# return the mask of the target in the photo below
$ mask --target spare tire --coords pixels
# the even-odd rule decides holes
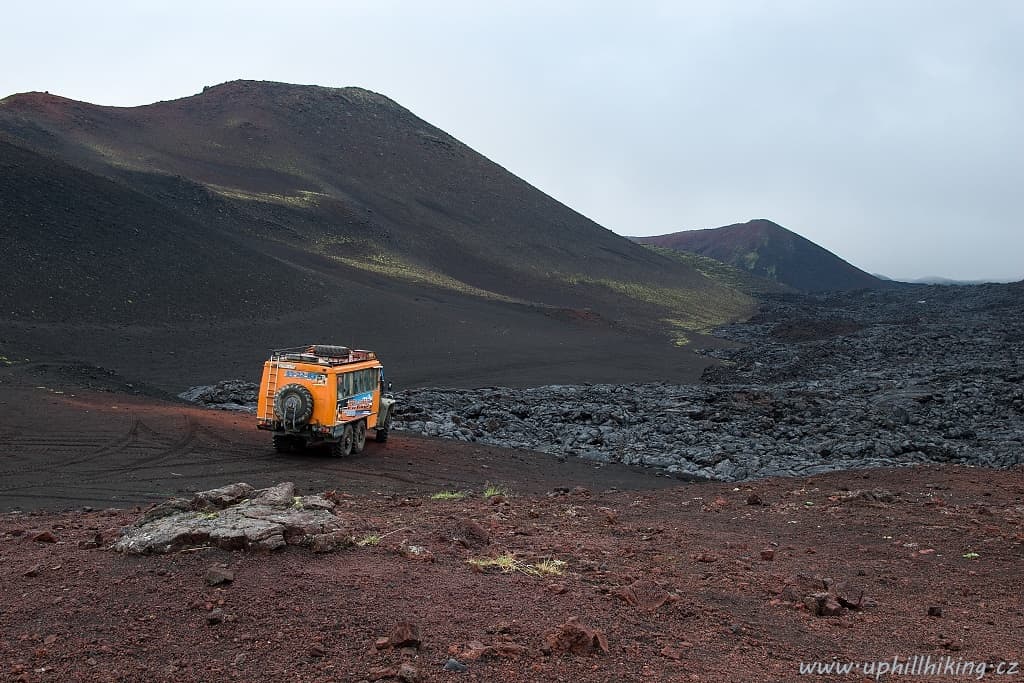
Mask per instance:
[[[275,414],[284,424],[285,428],[296,429],[308,423],[313,413],[313,396],[309,389],[299,384],[288,384],[281,388],[276,395],[274,401]]]
[[[313,349],[313,354],[320,357],[343,358],[347,358],[350,354],[350,350],[348,347],[333,345],[315,345],[311,348]]]

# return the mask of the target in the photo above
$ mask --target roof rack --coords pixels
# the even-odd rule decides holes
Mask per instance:
[[[344,346],[315,344],[311,345],[276,349],[271,351],[271,361],[301,362],[329,366],[346,364],[376,359],[375,353],[367,350],[353,349]]]

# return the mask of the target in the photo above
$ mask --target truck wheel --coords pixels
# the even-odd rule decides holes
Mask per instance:
[[[295,428],[303,426],[311,419],[313,412],[313,396],[309,389],[299,384],[289,384],[281,388],[275,396],[274,403],[275,414],[284,424],[286,428]]]
[[[355,424],[352,451],[353,453],[357,454],[361,453],[364,449],[366,441],[366,421],[360,420]]]
[[[350,455],[352,453],[354,441],[354,431],[351,424],[346,424],[341,437],[339,441],[330,444],[330,449],[332,454],[336,457],[342,457]]]
[[[323,357],[327,357],[344,358],[349,356],[351,350],[347,347],[334,345],[313,345],[313,353],[318,356]]]

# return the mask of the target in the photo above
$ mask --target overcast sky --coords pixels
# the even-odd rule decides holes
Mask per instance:
[[[5,4],[0,57],[0,96],[37,89],[98,104],[128,106],[188,96],[209,85],[239,78],[365,88],[383,93],[604,227],[624,235],[653,235],[768,217],[835,252],[859,268],[896,277],[1024,279],[1024,0],[816,0],[660,2],[455,1],[361,2],[128,0],[103,2],[43,0]]]

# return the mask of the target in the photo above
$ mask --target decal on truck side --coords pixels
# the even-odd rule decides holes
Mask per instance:
[[[315,385],[327,385],[327,375],[322,373],[310,372],[295,370],[288,370],[284,373],[286,378],[290,378],[305,379],[310,381]]]
[[[338,414],[339,418],[350,418],[368,416],[372,413],[373,399],[373,391],[358,394],[347,399],[339,403]]]

